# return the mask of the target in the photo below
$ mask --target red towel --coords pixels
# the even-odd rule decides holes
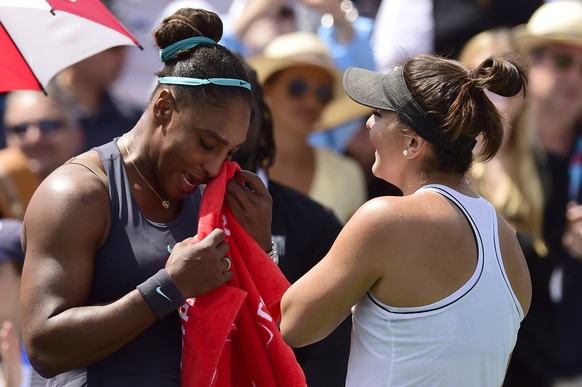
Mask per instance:
[[[226,162],[219,175],[207,185],[202,199],[199,218],[198,241],[206,236],[215,228],[222,228],[226,234],[226,239],[230,247],[228,255],[232,262],[233,279],[213,292],[187,301],[180,311],[183,330],[183,345],[181,383],[183,387],[202,387],[244,386],[269,387],[279,386],[306,387],[306,380],[292,350],[283,340],[278,328],[280,317],[280,300],[289,283],[278,267],[238,223],[224,202],[226,183],[240,167],[235,162]]]

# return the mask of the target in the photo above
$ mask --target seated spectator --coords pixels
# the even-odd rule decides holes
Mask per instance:
[[[273,139],[273,129],[270,111],[263,98],[263,93],[255,73],[244,61],[247,68],[253,93],[253,116],[246,140],[233,158],[242,168],[257,172],[262,176],[273,200],[271,230],[273,240],[276,244],[279,258],[278,264],[282,272],[290,282],[294,282],[310,269],[325,256],[342,228],[342,224],[330,209],[326,208],[305,195],[268,178],[270,168],[276,156],[276,151]],[[351,320],[347,317],[329,337],[316,344],[294,349],[295,355],[305,374],[308,386],[313,387],[342,386],[345,381],[350,342]]]
[[[529,73],[526,106],[543,154],[544,166],[548,180],[544,191],[545,197],[543,228],[548,253],[544,258],[527,260],[534,280],[534,292],[531,313],[523,323],[504,386],[582,386],[582,309],[579,304],[582,290],[582,219],[579,215],[582,209],[582,2],[575,0],[550,1],[539,7],[526,24],[514,29],[518,48],[528,59]]]
[[[341,85],[341,73],[335,65],[326,46],[315,34],[308,32],[297,32],[276,37],[266,48],[263,55],[250,58],[249,62],[256,70],[265,92],[265,100],[272,113],[277,158],[269,172],[271,179],[302,192],[321,204],[331,208],[342,222],[346,222],[359,206],[365,201],[367,194],[364,174],[359,164],[352,159],[327,149],[311,147],[307,139],[316,129],[325,109],[346,94]]]

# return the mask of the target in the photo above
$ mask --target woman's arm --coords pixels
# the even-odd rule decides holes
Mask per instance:
[[[77,166],[65,165],[46,179],[34,194],[26,213],[24,223],[25,250],[26,254],[21,287],[21,301],[24,341],[31,363],[41,375],[48,377],[95,362],[113,353],[130,341],[157,320],[156,315],[138,290],[133,290],[119,299],[104,305],[85,305],[92,285],[94,258],[100,242],[109,231],[110,213],[109,196],[100,180],[89,171]],[[223,273],[225,263],[221,260],[228,248],[223,241],[225,235],[217,230],[195,245],[190,244],[191,237],[175,245],[165,267],[185,299],[203,294],[221,285],[233,276],[230,272]]]
[[[374,284],[382,275],[382,262],[386,262],[384,257],[387,252],[382,247],[386,242],[386,223],[381,214],[386,212],[385,199],[379,200],[374,199],[361,207],[344,227],[327,255],[312,269],[292,285],[284,295],[281,303],[282,317],[280,328],[286,342],[293,347],[301,347],[319,341],[328,335],[349,315],[351,308]]]

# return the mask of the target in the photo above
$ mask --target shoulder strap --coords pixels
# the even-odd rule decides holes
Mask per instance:
[[[94,162],[85,158],[81,158],[73,157],[64,164],[75,164],[82,165],[94,174],[100,179],[104,186],[107,192],[109,189],[109,182],[107,176],[103,170]],[[104,233],[103,236],[99,242],[98,247],[101,248],[104,244],[108,237],[108,233]]]
[[[68,160],[65,164],[76,164],[84,166],[98,177],[99,177],[102,182],[107,190],[109,189],[108,179],[105,173],[97,164],[90,160],[85,158],[72,157],[72,158]]]

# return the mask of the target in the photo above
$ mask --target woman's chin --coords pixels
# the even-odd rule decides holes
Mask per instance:
[[[372,166],[371,170],[373,175],[378,178],[382,179],[381,175],[379,173],[378,162],[376,161]]]

